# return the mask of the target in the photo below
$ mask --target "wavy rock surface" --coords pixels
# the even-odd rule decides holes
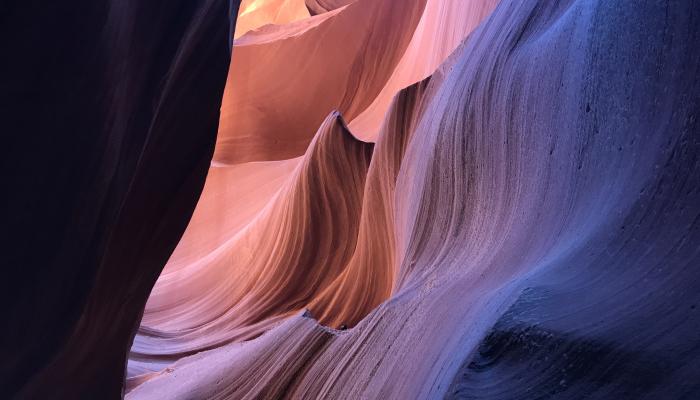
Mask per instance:
[[[406,48],[423,10],[426,0],[410,0],[399,2],[388,0],[361,0],[342,8],[291,24],[265,27],[245,35],[236,41],[226,89],[222,103],[220,126],[214,158],[216,162],[231,164],[244,162],[288,159],[303,154],[324,118],[333,110],[339,110],[347,120],[354,118],[370,104],[386,83]]]
[[[323,324],[334,327],[353,326],[378,305],[389,297],[393,289],[396,264],[396,255],[394,231],[394,209],[393,204],[396,180],[401,166],[401,162],[415,125],[421,113],[429,80],[425,80],[401,91],[394,100],[376,144],[365,187],[356,246],[342,273],[309,305],[310,312]]]
[[[498,0],[473,0],[469,1],[457,0],[428,0],[420,21],[406,50],[385,86],[369,106],[365,110],[350,121],[349,127],[357,136],[367,140],[375,140],[393,97],[401,89],[424,79],[432,74],[473,30],[477,27],[479,23],[489,15],[498,3]]]
[[[700,279],[696,266],[700,263],[700,141],[697,112],[700,107],[699,56],[692,46],[700,41],[699,8],[693,1],[640,1],[631,7],[624,1],[540,0],[503,0],[431,78],[399,93],[386,114],[369,167],[369,147],[345,134],[332,136],[323,132],[345,129],[334,114],[326,119],[293,176],[257,218],[237,234],[252,249],[234,253],[253,255],[238,268],[232,252],[224,264],[197,272],[195,263],[172,273],[192,273],[184,290],[167,290],[169,273],[160,278],[143,323],[162,327],[137,338],[133,354],[156,363],[169,351],[179,357],[195,349],[208,351],[181,358],[130,391],[128,399],[357,398],[461,398],[465,399],[596,398],[690,398],[700,390],[700,316],[698,310]],[[341,160],[343,174],[302,173],[320,160]],[[317,151],[326,137],[344,138],[340,154]],[[178,295],[233,299],[240,306],[172,297]],[[166,329],[198,331],[189,342],[162,334]],[[240,330],[257,339],[226,344]],[[313,18],[337,16],[359,2]],[[324,206],[338,198],[353,199],[341,207]],[[312,204],[329,211],[307,218]],[[223,279],[213,277],[219,269],[232,268]],[[311,224],[331,233],[317,235]],[[214,317],[212,327],[197,319]],[[346,223],[340,231],[334,221]]]
[[[306,153],[291,176],[272,201],[250,224],[205,258],[194,264],[172,271],[166,270],[154,288],[145,311],[141,329],[132,349],[131,375],[160,369],[166,364],[186,355],[231,342],[256,337],[283,318],[299,311],[338,276],[346,265],[355,247],[362,206],[362,195],[373,145],[359,141],[348,132],[338,113],[334,112],[326,118]]]
[[[310,16],[309,12],[302,0],[243,0],[240,5],[238,16],[236,22],[236,29],[234,34],[234,38],[238,38],[247,33],[268,24],[272,24],[279,25],[301,20]]]
[[[175,269],[204,257],[230,238],[256,214],[270,199],[271,195],[288,176],[298,159],[281,161],[268,161],[251,164],[224,164],[218,161],[213,164],[200,202],[185,235],[168,263],[167,270]],[[450,49],[474,27],[477,21],[484,17],[491,3],[471,2],[460,7],[457,3],[444,4],[434,1],[428,3],[418,26],[412,34],[411,42],[400,63],[394,70],[390,80],[375,100],[371,115],[376,116],[380,114],[379,119],[371,121],[378,126],[367,127],[367,113],[363,113],[364,128],[372,130],[373,135],[362,135],[374,141],[388,103],[387,95],[391,96],[400,89],[428,75],[448,53],[445,49]],[[290,35],[297,35],[315,27],[334,15],[330,13],[322,17],[282,27],[270,27],[237,41],[239,46],[251,40],[256,43],[274,43],[285,40]],[[257,10],[267,3],[242,3],[238,24],[240,29],[247,9]],[[232,67],[230,76],[248,76],[249,62]],[[298,99],[296,95],[287,97],[279,96],[278,100],[297,108]],[[378,23],[371,26],[375,31],[372,37],[377,38],[384,28]],[[276,69],[289,67],[285,61],[278,57]],[[372,99],[372,93],[364,93],[357,98]],[[328,60],[321,56],[320,63],[326,66]],[[447,43],[443,46],[425,45],[431,43]],[[336,40],[332,38],[323,38],[330,44]],[[283,5],[277,9],[281,12],[287,7]],[[425,63],[416,65],[415,58]],[[241,85],[229,84],[236,89]],[[279,146],[275,140],[271,146]],[[364,314],[366,310],[361,310],[358,314]],[[420,57],[416,57],[420,52],[424,53]]]
[[[700,53],[700,3],[686,0],[555,0],[403,1],[379,0],[245,0],[239,14],[236,2],[211,0],[179,2],[80,1],[72,7],[32,1],[3,3],[0,107],[4,131],[2,218],[3,302],[7,307],[1,336],[0,397],[27,399],[221,399],[335,398],[342,399],[693,399],[700,390],[700,184]]]
[[[320,14],[340,8],[357,0],[305,0],[305,4],[311,14],[311,15],[315,15]]]
[[[229,165],[217,163],[210,166],[205,185],[194,213],[180,242],[168,261],[164,271],[167,272],[181,268],[196,262],[221,246],[249,224],[266,206],[285,183],[303,158],[298,157],[293,159],[267,162],[259,162]]]

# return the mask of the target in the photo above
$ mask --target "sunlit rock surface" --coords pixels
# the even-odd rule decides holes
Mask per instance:
[[[240,4],[239,13],[236,22],[236,26],[234,39],[268,24],[285,24],[307,18],[311,15],[303,3],[298,0],[242,0]]]
[[[215,162],[228,164],[293,158],[303,154],[324,118],[333,110],[338,110],[348,122],[370,105],[392,74],[410,41],[424,9],[426,0],[363,0],[326,13],[285,25],[266,25],[236,40],[233,50],[234,54],[222,103],[220,125],[214,157]]]

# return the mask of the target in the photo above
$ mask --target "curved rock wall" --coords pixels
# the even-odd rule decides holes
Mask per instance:
[[[470,0],[243,1],[236,33],[229,22],[237,7],[217,0],[161,4],[86,2],[78,9],[30,2],[3,5],[2,27],[20,36],[0,35],[10,57],[1,65],[3,126],[10,127],[3,165],[3,261],[9,266],[2,292],[8,311],[1,341],[0,390],[8,398],[242,399],[315,398],[352,399],[691,399],[700,391],[700,271],[700,131],[697,120],[700,103],[700,5],[690,0]]]
[[[357,224],[346,225],[357,236],[344,263],[329,284],[295,309],[279,307],[280,317],[259,338],[218,347],[181,359],[152,374],[128,395],[131,400],[165,395],[172,398],[460,398],[464,399],[599,398],[690,398],[697,390],[700,354],[698,302],[700,247],[700,208],[697,113],[700,96],[697,72],[700,59],[692,47],[698,37],[698,6],[688,1],[637,2],[564,0],[560,1],[504,0],[430,77],[399,92],[384,117],[368,170]],[[283,297],[297,290],[281,277],[267,292]],[[352,179],[339,182],[351,199],[358,195]],[[306,267],[309,278],[321,271]]]
[[[1,15],[3,60],[1,68],[0,112],[3,120],[2,195],[2,296],[6,310],[1,337],[0,388],[2,398],[102,399],[121,398],[126,369],[126,358],[151,288],[184,231],[202,189],[214,148],[221,97],[229,64],[232,26],[238,2],[216,0],[194,1],[79,1],[66,4],[30,0],[3,2]]]

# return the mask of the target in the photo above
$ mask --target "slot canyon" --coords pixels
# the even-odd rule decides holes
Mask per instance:
[[[2,303],[5,308],[1,338],[0,399],[398,399],[531,400],[560,399],[699,399],[700,387],[700,1],[685,0],[78,0],[64,4],[42,0],[10,0],[0,5],[2,152]]]

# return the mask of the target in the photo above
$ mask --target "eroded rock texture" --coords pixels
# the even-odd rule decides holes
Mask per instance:
[[[352,91],[353,97],[309,103],[310,89],[274,98],[285,107],[257,107],[260,117],[289,112],[299,117],[286,123],[267,117],[250,129],[222,130],[212,171],[229,169],[261,176],[261,184],[239,178],[210,180],[190,228],[200,232],[220,229],[212,246],[186,235],[156,285],[131,354],[129,398],[442,398],[480,399],[587,398],[693,398],[700,390],[699,260],[700,176],[697,116],[699,102],[698,5],[690,1],[581,1],[504,0],[500,1],[427,1],[418,9],[420,21],[391,30],[394,36],[411,38],[377,90]],[[359,0],[289,25],[265,28],[241,37],[235,46],[273,46],[278,49],[298,46],[324,24],[340,26],[351,11],[380,10],[391,2]],[[312,104],[316,115],[340,109],[351,132],[337,132],[335,140],[356,136],[376,142],[369,165],[349,162],[340,176],[334,163],[369,154],[361,145],[323,160],[314,149],[333,136],[326,118],[303,156],[297,157],[313,129],[298,124],[318,125],[299,111]],[[307,68],[288,62],[281,64],[287,75],[307,79],[318,61],[302,56]],[[233,205],[251,212],[246,221],[212,220]],[[300,190],[314,215],[283,208]],[[241,106],[225,99],[221,118],[241,123]],[[317,190],[300,184],[300,170],[316,164]],[[227,188],[249,186],[246,201],[227,200]],[[381,47],[387,25],[378,21],[369,37]],[[346,82],[362,79],[362,70],[341,73]],[[253,133],[269,129],[271,141]],[[330,254],[326,242],[341,241]],[[308,250],[317,258],[297,258]],[[322,225],[324,240],[314,239]],[[318,64],[333,68],[335,59]],[[276,74],[262,83],[274,84]]]
[[[181,37],[165,55],[151,51],[120,58],[108,51],[98,80],[123,71],[123,88],[96,97],[86,90],[78,99],[98,99],[85,121],[111,129],[103,135],[69,136],[55,126],[49,142],[26,135],[25,149],[35,145],[37,165],[25,153],[10,154],[7,170],[26,168],[53,197],[31,197],[37,188],[17,179],[8,207],[15,249],[7,253],[12,264],[32,266],[11,290],[11,325],[29,329],[4,331],[19,350],[9,352],[3,367],[9,393],[29,397],[99,398],[119,395],[122,382],[127,399],[687,399],[700,394],[700,131],[697,120],[700,109],[700,4],[691,0],[554,0],[243,0],[236,32],[229,29],[226,5],[215,2],[162,7],[190,24],[178,24],[164,14],[147,27],[157,39],[173,28]],[[223,85],[228,55],[212,38],[235,38],[225,91]],[[48,142],[81,147],[77,157],[49,151]],[[47,161],[58,159],[75,168],[46,177]],[[112,8],[107,15],[135,17],[136,5]],[[30,121],[22,107],[15,107],[14,121]],[[153,83],[159,67],[169,71],[163,84]],[[26,223],[47,218],[47,232]],[[202,196],[176,248],[200,190]],[[78,257],[72,270],[59,262]],[[107,165],[113,175],[97,175]]]
[[[222,106],[221,119],[214,158],[214,162],[230,164],[246,162],[288,159],[303,154],[324,118],[335,108],[349,121],[370,105],[390,77],[411,39],[414,30],[420,19],[426,0],[407,0],[399,2],[390,0],[370,1],[365,0],[334,11],[286,25],[266,25],[237,39]]]
[[[306,0],[305,4],[311,14],[311,15],[315,15],[327,12],[341,7],[351,3],[356,0]]]
[[[151,288],[186,227],[206,177],[215,142],[220,104],[230,57],[231,34],[237,3],[226,0],[182,1],[80,1],[67,4],[32,0],[3,2],[0,14],[2,61],[0,69],[0,108],[3,136],[2,179],[2,291],[3,297],[2,360],[0,364],[0,398],[74,399],[108,399],[122,396],[127,354]]]

